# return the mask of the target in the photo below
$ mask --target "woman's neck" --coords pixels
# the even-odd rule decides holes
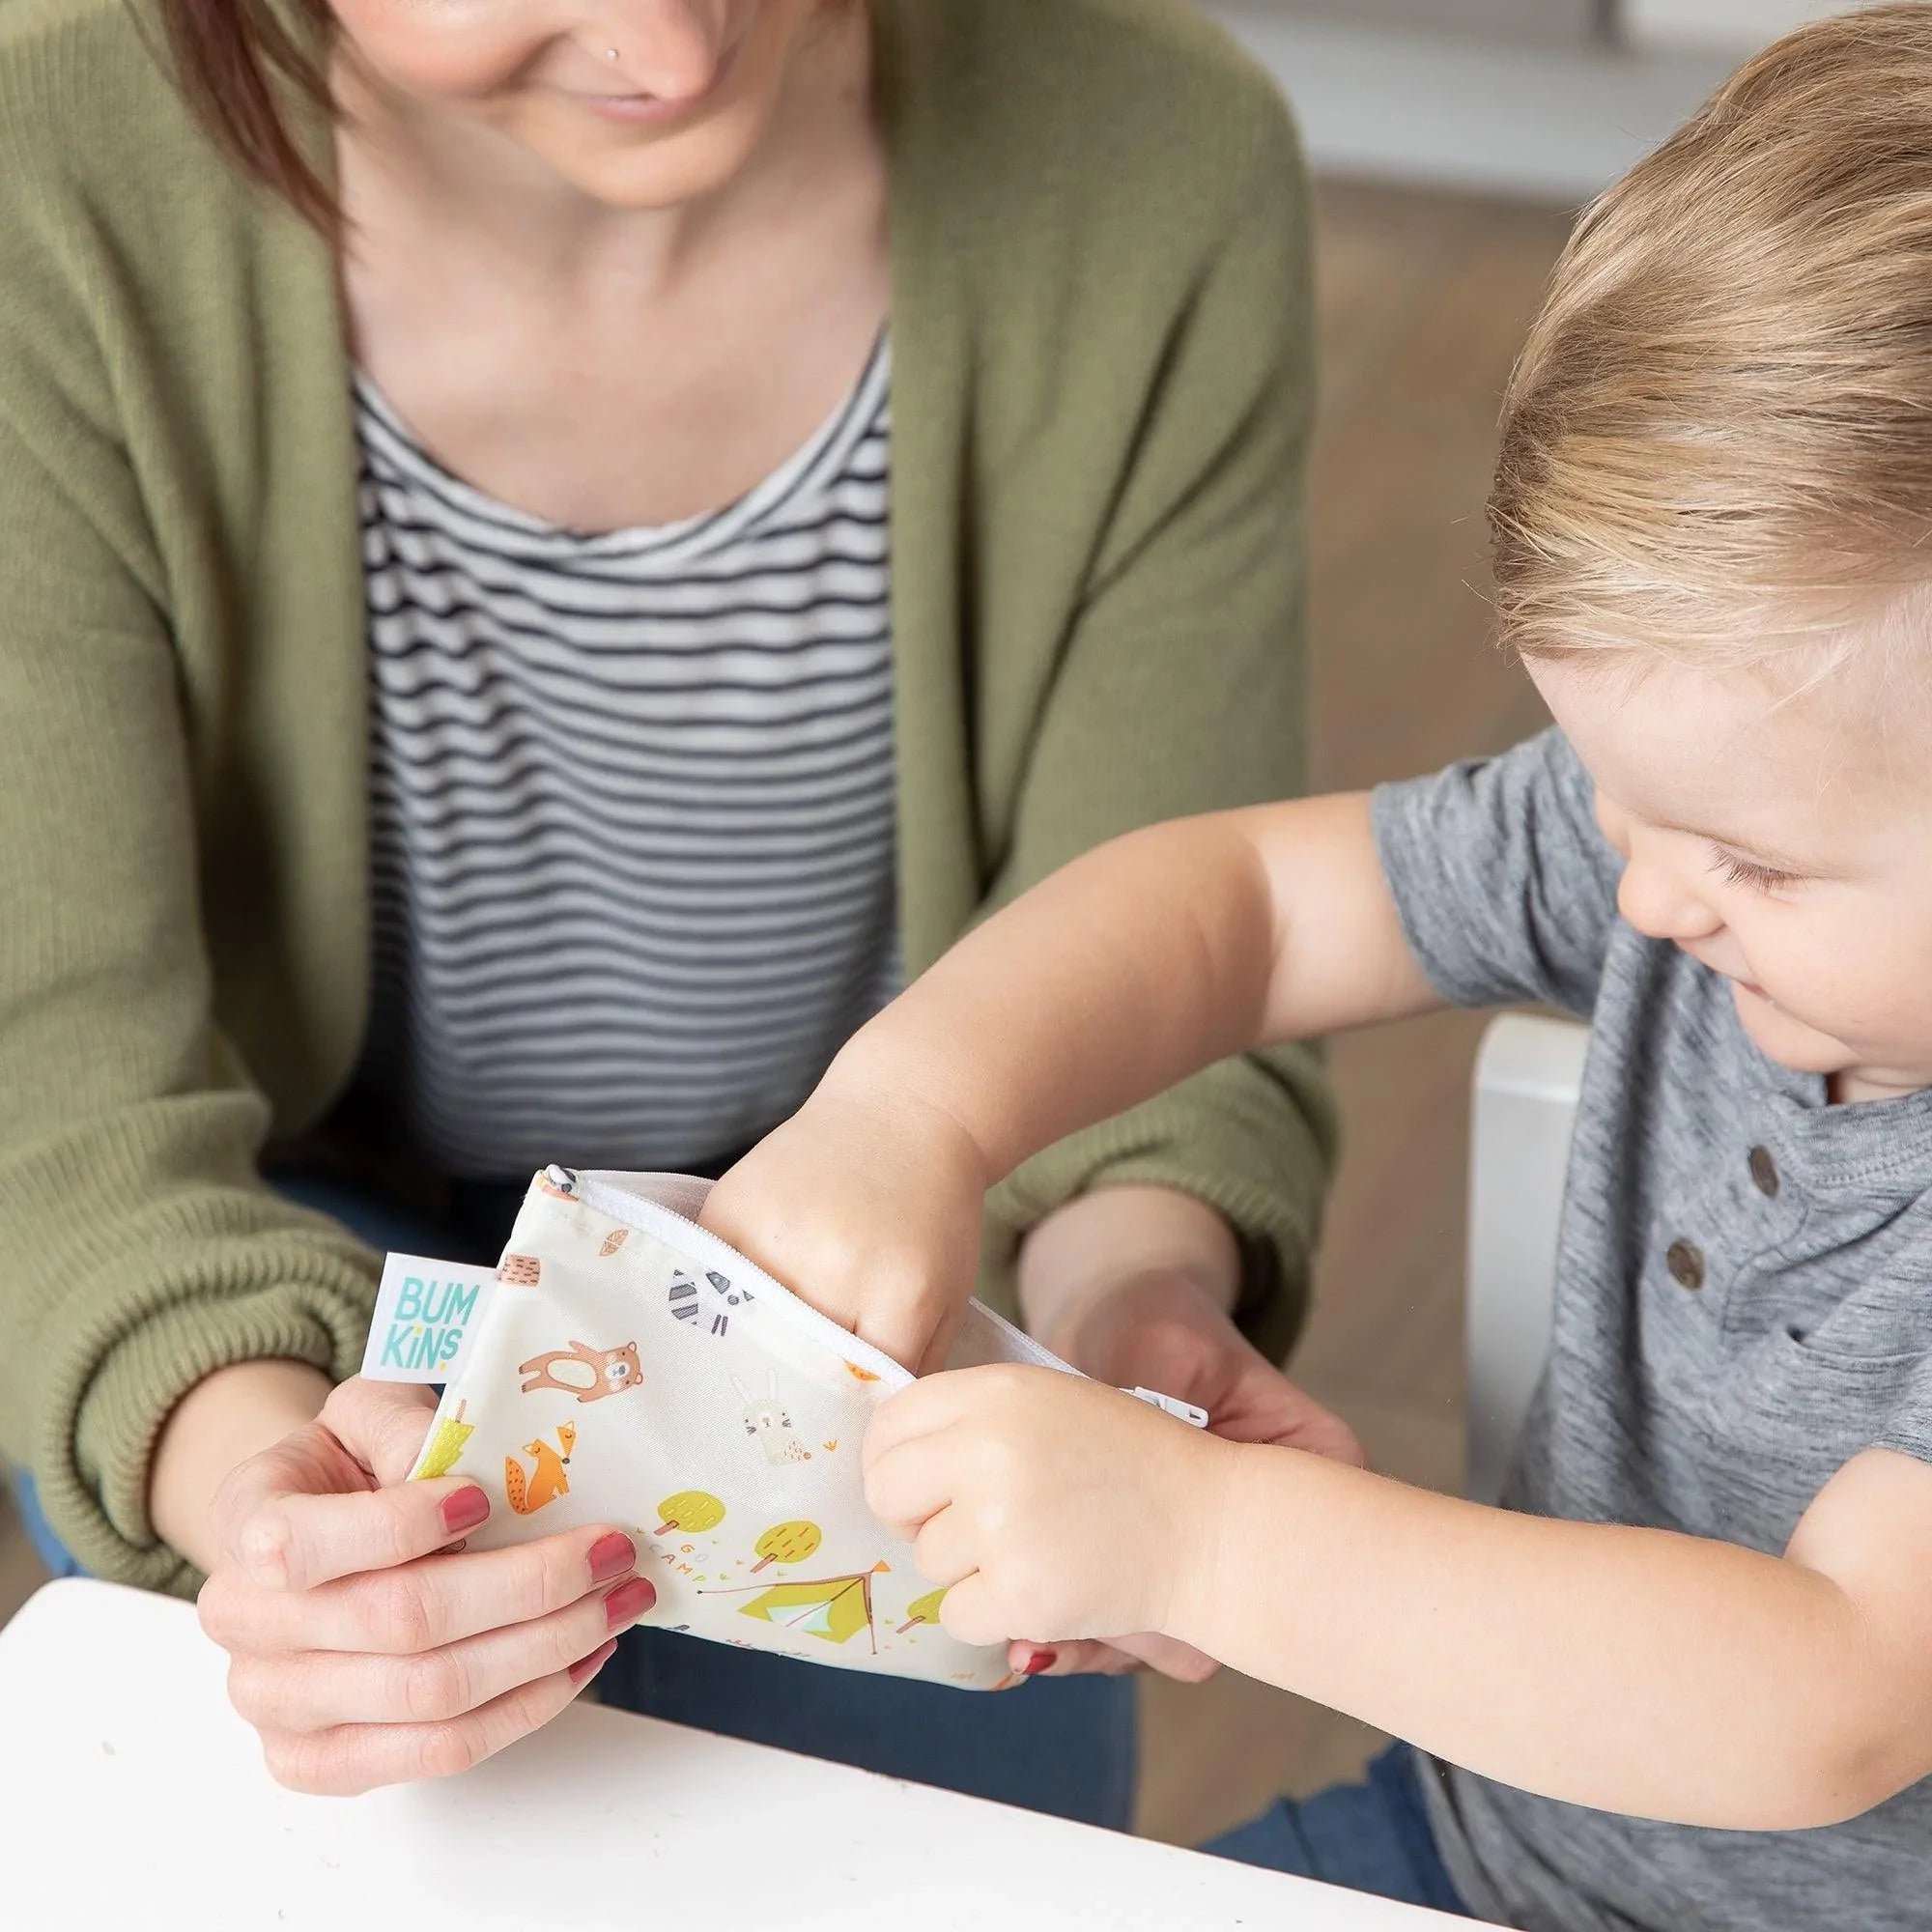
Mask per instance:
[[[586,192],[507,133],[453,104],[405,94],[371,74],[346,48],[336,58],[330,82],[342,116],[337,144],[344,203],[353,230],[366,213],[391,221],[404,209],[412,229],[524,266],[554,287],[616,274],[642,290],[672,284],[721,238],[792,219],[824,190],[851,178],[855,164],[876,141],[870,109],[872,64],[868,8],[839,8],[802,49],[761,139],[738,174],[707,195],[659,207],[618,208]]]

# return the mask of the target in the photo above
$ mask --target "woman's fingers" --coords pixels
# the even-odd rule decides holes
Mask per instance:
[[[1213,1659],[1186,1644],[1156,1633],[1118,1638],[1112,1642],[1081,1640],[1049,1644],[1020,1641],[1009,1645],[1009,1667],[1024,1675],[1068,1676],[1088,1674],[1120,1675],[1151,1669],[1181,1683],[1202,1683],[1216,1674],[1220,1667]]]
[[[436,1556],[345,1577],[306,1591],[262,1590],[235,1571],[219,1573],[205,1586],[201,1600],[202,1623],[212,1638],[232,1652],[322,1650],[413,1656],[491,1631],[538,1620],[628,1575],[637,1565],[636,1544],[621,1531],[587,1528],[496,1551]]]
[[[264,1731],[264,1754],[271,1776],[290,1789],[322,1796],[354,1796],[384,1785],[458,1776],[550,1721],[574,1699],[609,1655],[602,1645],[576,1666],[526,1684],[453,1720],[422,1723],[349,1725],[315,1732]]]
[[[1080,1640],[1047,1644],[1017,1642],[1009,1645],[1009,1665],[1014,1672],[1027,1676],[1130,1675],[1148,1667],[1143,1661],[1109,1643]]]
[[[316,1493],[300,1462],[301,1450],[293,1438],[238,1471],[238,1516],[229,1539],[236,1557],[250,1581],[259,1589],[299,1594],[342,1577],[395,1568],[435,1552],[480,1526],[492,1511],[488,1494],[472,1481],[456,1477],[351,1493]]]
[[[490,1632],[416,1655],[377,1655],[316,1650],[290,1656],[249,1653],[237,1657],[229,1672],[229,1695],[240,1715],[264,1732],[307,1733],[347,1725],[451,1723],[523,1687],[566,1671],[647,1612],[655,1604],[655,1590],[647,1578],[634,1577],[536,1620]]]

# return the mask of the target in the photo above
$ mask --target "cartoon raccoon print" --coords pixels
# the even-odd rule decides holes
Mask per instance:
[[[706,1294],[692,1276],[678,1269],[668,1291],[668,1305],[672,1315],[681,1321],[696,1324],[708,1319],[709,1333],[722,1339],[728,1331],[731,1312],[753,1299],[750,1290],[734,1286],[726,1277],[715,1271],[705,1270]]]

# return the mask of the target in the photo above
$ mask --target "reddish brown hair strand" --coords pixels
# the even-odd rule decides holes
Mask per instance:
[[[290,128],[290,90],[326,108],[329,98],[320,60],[331,17],[324,0],[164,0],[162,12],[182,88],[214,137],[250,175],[323,228],[335,226],[335,201],[314,156],[307,154]]]

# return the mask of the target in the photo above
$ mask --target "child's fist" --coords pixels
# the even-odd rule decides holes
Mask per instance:
[[[917,1374],[944,1364],[976,1281],[987,1178],[980,1149],[950,1117],[904,1094],[828,1080],[798,1114],[759,1144],[718,1183],[702,1211],[701,1222],[819,1310]]]
[[[1017,1639],[1102,1638],[1165,1629],[1178,1592],[1210,1548],[1224,1465],[1240,1452],[1107,1386],[1047,1369],[994,1367],[934,1377],[895,1397],[874,1418],[865,1448],[867,1503],[886,1525],[915,1542],[921,1574],[947,1589],[941,1622],[953,1636],[977,1646]]]

